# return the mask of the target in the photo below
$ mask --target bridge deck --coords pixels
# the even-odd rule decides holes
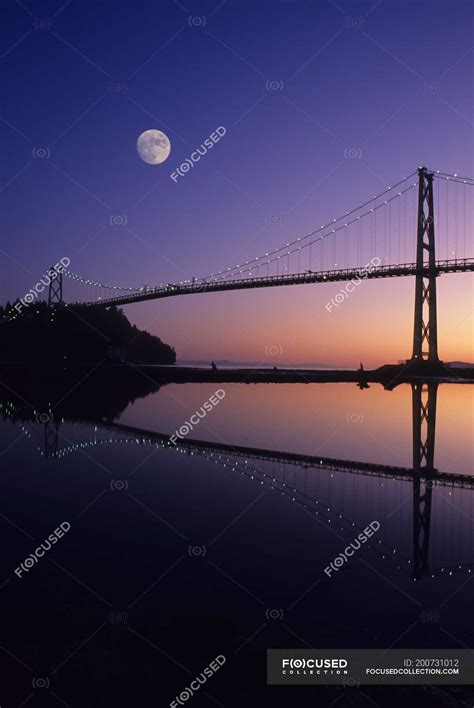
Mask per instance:
[[[367,271],[363,268],[329,270],[323,271],[307,271],[302,273],[253,278],[190,283],[185,285],[170,284],[164,287],[144,290],[135,293],[89,302],[83,304],[92,307],[104,307],[117,306],[150,300],[209,292],[227,291],[317,283],[325,283],[358,279],[368,279],[413,276],[419,274],[428,275],[431,271],[427,268],[419,271],[415,263],[379,266]],[[435,275],[447,273],[474,271],[474,258],[453,260],[441,260],[436,262]]]
[[[471,476],[425,469],[417,471],[412,468],[399,467],[353,460],[347,460],[264,449],[185,438],[177,440],[176,448],[197,452],[208,452],[218,455],[227,455],[240,458],[284,463],[310,469],[321,468],[353,474],[358,474],[410,481],[417,477],[426,481],[430,481],[435,485],[458,487],[470,489],[474,489],[474,477]],[[166,447],[174,448],[175,446],[168,435],[118,423],[110,423],[100,420],[100,426],[105,429],[138,438],[155,441]]]

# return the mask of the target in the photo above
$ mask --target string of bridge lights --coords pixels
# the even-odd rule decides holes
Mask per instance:
[[[242,462],[214,452],[206,454],[198,449],[197,454],[211,462],[236,471],[262,486],[268,485],[269,490],[278,492],[310,513],[314,512],[316,516],[320,516],[320,511],[312,509],[308,503],[309,499],[292,485],[285,482],[250,465],[247,459]],[[162,441],[158,442],[146,437],[138,438],[123,437],[119,438],[104,438],[73,444],[53,454],[52,458],[61,459],[72,452],[102,444],[127,444],[150,445],[165,449],[172,449],[179,453],[194,456],[195,452],[186,447],[174,446],[168,441]],[[334,521],[333,526],[344,523],[350,527],[356,527],[355,522],[351,522],[336,510],[314,498],[313,502],[319,509],[329,525]],[[390,552],[368,545],[374,551],[380,553],[382,559],[389,559],[395,563],[397,570],[404,571],[404,565],[412,566],[412,559],[401,559],[397,548],[393,548]],[[468,575],[472,573],[472,568],[468,565],[457,564],[450,567],[442,567],[428,574],[433,578],[440,576],[452,576],[463,569]],[[9,401],[4,404],[0,404],[0,409],[4,411],[13,422],[19,422],[14,420],[15,405]],[[19,421],[20,427],[22,431],[34,444],[40,454],[44,457],[44,453],[36,443],[30,431]],[[339,529],[345,533],[348,529],[341,525]],[[382,545],[381,538],[376,545]],[[413,582],[418,578],[413,577]],[[326,518],[330,515],[334,518]]]
[[[408,188],[399,192],[393,197],[385,201],[366,212],[351,220],[310,242],[269,260],[264,260],[267,256],[272,256],[282,251],[286,248],[297,244],[322,230],[326,229],[353,214],[382,197],[414,176],[418,172],[413,172],[402,180],[390,187],[380,194],[375,196],[360,206],[353,209],[344,216],[330,222],[289,243],[262,256],[253,259],[244,263],[243,266],[249,266],[253,263],[255,269],[265,266],[283,257],[291,255],[333,234],[345,228],[376,211],[413,188],[417,186],[417,182],[412,183]],[[235,266],[200,279],[201,282],[221,276],[221,279],[227,277],[238,269],[239,274],[247,273],[251,274],[251,267],[242,268],[240,264]],[[461,177],[455,173],[451,175],[438,170],[434,172],[434,176],[452,181],[456,181],[463,184],[474,184],[474,178]]]
[[[302,248],[306,248],[340,231],[382,208],[411,190],[417,186],[416,181],[408,187],[380,204],[375,206],[366,212],[347,222],[328,233],[322,235],[310,242],[268,260],[260,262],[253,266],[239,270],[238,274],[248,273],[250,276],[254,270],[289,256],[302,250]],[[226,278],[230,275],[230,271],[241,266],[237,266],[232,269],[228,269],[228,272],[223,276],[220,279]],[[262,259],[258,257],[248,262],[245,265],[253,263]],[[284,249],[280,248],[275,251],[268,254],[277,253]],[[317,231],[309,233],[308,236],[318,232]],[[206,278],[200,280],[200,282],[206,282]],[[335,219],[331,226],[337,221]],[[211,275],[207,277],[211,280]],[[219,280],[216,276],[214,280]]]
[[[299,238],[273,251],[266,253],[264,257],[274,256],[290,246],[300,243],[313,235],[334,225],[368,205],[372,203],[408,180],[416,173],[412,173],[393,186],[342,216]],[[279,260],[282,255],[263,261],[263,257],[255,257],[243,265],[250,265],[250,268],[242,268],[241,264],[205,277],[180,281],[178,285],[186,285],[202,284],[212,279],[216,280],[226,278],[240,268],[239,275],[247,272],[251,275],[251,264],[256,262],[255,269]],[[320,234],[317,239],[286,252],[283,257],[291,255],[325,238],[334,234],[369,215],[416,187],[417,183],[413,182],[409,187],[367,211],[324,234]],[[66,276],[85,285],[112,290],[132,292],[136,293],[143,292],[159,291],[165,289],[161,283],[159,287],[131,287],[106,284],[82,277],[70,271],[63,271]],[[261,264],[257,262],[262,260]]]
[[[392,186],[341,216],[280,247],[242,263],[200,278],[186,279],[172,285],[188,286],[201,285],[213,280],[218,281],[245,274],[251,275],[253,271],[290,256],[337,233],[377,211],[393,201],[399,198],[417,186],[418,182],[413,182],[406,188],[398,192],[389,198],[349,220],[347,218],[359,212],[368,205],[372,204],[412,178],[418,172],[413,172]],[[111,290],[135,293],[168,291],[168,287],[162,283],[158,286],[129,287],[104,283],[85,278],[75,273],[65,270],[63,275],[84,285]],[[462,177],[456,173],[451,174],[436,170],[431,172],[433,176],[444,181],[449,181],[471,186],[474,185],[474,178]],[[306,243],[302,243],[316,234],[320,234],[316,238]],[[344,223],[336,226],[343,219]]]
[[[291,485],[254,467],[247,467],[248,459],[244,463],[227,458],[224,463],[222,455],[216,453],[216,459],[211,460],[215,453],[205,454],[206,459],[224,467],[231,467],[233,471],[238,471],[253,481],[260,482],[261,487],[267,485],[270,491],[275,491],[288,498],[302,508],[316,516],[324,516],[328,524],[333,523],[333,528],[339,524],[342,532],[347,532],[354,528],[362,531],[361,527],[357,527],[355,522],[350,521],[336,510],[316,499],[310,501],[319,508],[314,510],[305,500],[309,501],[308,497]],[[398,553],[397,548],[392,548],[390,554],[387,550],[383,553],[379,551],[383,560],[390,559],[397,564],[397,570],[402,570],[402,563],[411,564],[411,559],[398,560],[392,557]],[[377,549],[372,543],[368,543],[367,547],[377,553]],[[376,545],[382,545],[383,541],[380,538]],[[341,525],[341,521],[346,524],[348,529]],[[333,518],[326,518],[331,514]],[[330,473],[333,479],[334,474]]]
[[[137,294],[141,292],[154,292],[167,291],[167,287],[162,283],[158,286],[150,286],[152,287],[144,286],[138,287],[121,286],[97,282],[83,277],[71,271],[66,270],[62,273],[67,277],[80,283],[86,285],[93,287],[97,287],[105,289],[130,292]],[[193,283],[193,279],[187,279],[189,280],[180,281],[178,285],[188,285]],[[172,285],[177,285],[176,283]]]
[[[311,500],[317,508],[313,508],[307,503],[308,499],[295,487],[276,477],[252,466],[246,458],[243,462],[213,452],[206,454],[199,450],[197,454],[213,463],[237,472],[262,486],[266,486],[269,491],[275,491],[295,503],[302,508],[318,517],[323,516],[325,521],[335,528],[339,527],[342,532],[347,532],[352,528],[358,528],[355,522],[351,522],[336,510],[317,499]],[[147,445],[163,449],[172,449],[179,453],[194,456],[195,452],[186,447],[174,446],[168,441],[162,441],[158,442],[146,437],[138,438],[118,437],[120,438],[101,438],[70,445],[54,453],[51,458],[59,460],[72,453],[101,445],[114,444]],[[404,567],[413,565],[411,559],[401,558],[397,548],[392,548],[390,551],[375,547],[383,545],[381,538],[374,547],[373,543],[366,544],[372,551],[379,554],[382,559],[392,561],[398,571],[404,571]],[[23,433],[34,443],[33,437],[28,429],[24,425],[20,424]],[[441,574],[453,575],[453,570],[441,568]],[[38,452],[44,457],[44,453],[35,442]],[[471,573],[470,567],[467,572]]]
[[[263,485],[267,484],[271,490],[276,491],[310,512],[310,506],[303,500],[307,499],[304,494],[291,485],[252,466],[246,458],[243,462],[212,452],[206,454],[199,450],[197,454],[214,463],[241,473],[250,479]],[[181,454],[187,454],[194,456],[194,451],[184,446],[175,446],[168,440],[156,441],[146,437],[130,438],[125,437],[113,438],[108,437],[72,444],[52,454],[50,458],[61,459],[74,452],[100,445],[113,444],[127,444],[150,445],[157,448],[172,449]],[[355,522],[351,522],[336,510],[314,498],[312,502],[321,509],[321,514],[330,525],[333,521],[333,526],[340,525],[340,530],[344,532],[348,530],[340,522],[344,523],[350,528],[358,528]],[[46,456],[35,441],[30,431],[20,421],[20,427],[22,431],[34,444],[41,456]],[[383,560],[389,558],[398,552],[395,547],[391,552],[380,553]],[[9,403],[6,407],[6,411],[13,421],[14,404]],[[369,542],[368,546],[371,550],[376,551],[375,547]],[[315,510],[315,515],[320,516],[320,510]],[[382,544],[382,539],[379,539],[377,546]],[[402,569],[402,565],[397,565],[398,570]],[[410,564],[410,559],[403,562]],[[331,477],[335,476],[331,472]]]
[[[474,184],[474,178],[466,177],[461,176],[456,173],[452,174],[442,172],[439,170],[433,171],[433,176],[436,178],[455,182],[466,185],[473,186]]]
[[[287,244],[267,253],[263,256],[259,256],[245,262],[199,279],[200,281],[204,281],[221,276],[225,277],[234,271],[260,261],[255,267],[260,267],[278,259],[279,258],[273,258],[267,261],[264,259],[282,252],[287,248],[299,244],[314,235],[331,227],[376,201],[413,177],[417,172],[412,173],[384,191],[349,211],[344,215],[334,219],[318,228],[311,231],[304,236],[295,239]],[[390,199],[385,201],[381,204],[336,228],[327,233],[321,235],[313,241],[283,254],[283,256],[290,255],[339,231],[389,203],[409,190],[404,190]],[[418,183],[414,182],[408,189],[412,189]],[[246,268],[237,272],[241,273],[250,270]]]
[[[135,292],[144,289],[142,288],[138,288],[122,286],[119,286],[101,283],[88,279],[82,277],[70,271],[66,270],[62,274],[69,278],[90,286],[99,287],[109,289],[125,291],[131,292]]]

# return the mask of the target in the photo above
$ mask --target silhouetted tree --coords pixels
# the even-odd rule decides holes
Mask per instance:
[[[113,307],[108,309],[79,306],[58,306],[50,309],[45,302],[36,302],[29,306],[23,307],[19,313],[7,303],[0,331],[0,361],[32,363],[51,362],[92,364],[105,360],[109,362],[129,361],[135,363],[160,364],[174,364],[176,360],[175,350],[156,336],[140,330],[129,322],[122,310]]]

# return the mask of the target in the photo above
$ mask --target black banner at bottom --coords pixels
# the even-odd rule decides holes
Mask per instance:
[[[448,684],[467,685],[474,684],[474,650],[466,649],[455,650],[401,649],[316,649],[312,650],[278,649],[268,649],[267,654],[267,683],[284,685],[315,684],[336,684],[349,686],[366,685],[403,684],[407,685]]]

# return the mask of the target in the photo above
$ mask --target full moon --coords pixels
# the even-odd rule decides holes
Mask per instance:
[[[171,149],[171,144],[169,139],[166,134],[159,130],[151,129],[143,132],[137,139],[137,150],[139,155],[143,161],[149,164],[159,164],[165,161],[169,156]]]

